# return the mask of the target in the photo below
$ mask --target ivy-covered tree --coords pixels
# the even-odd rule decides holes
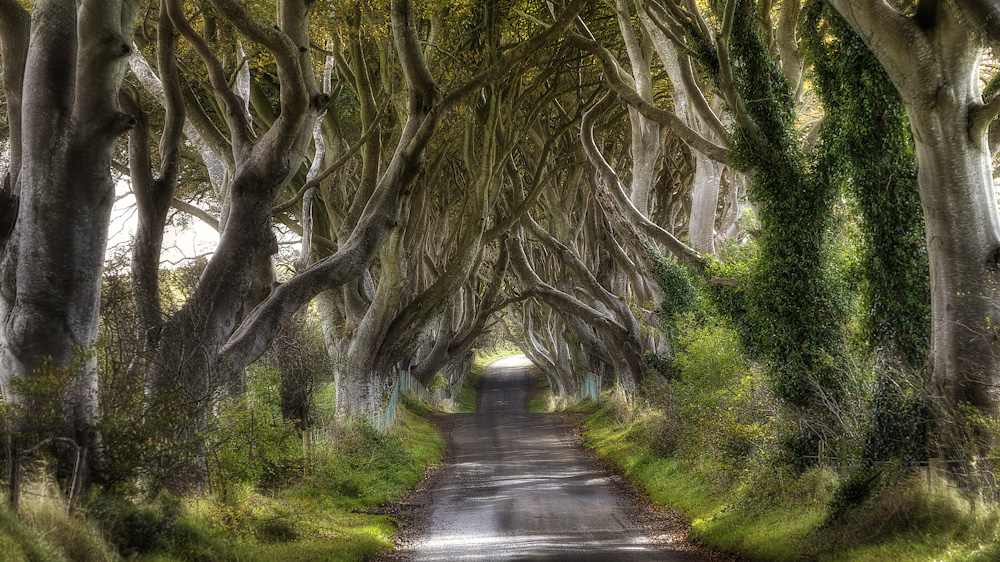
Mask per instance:
[[[862,298],[865,307],[863,335],[877,360],[875,393],[865,453],[867,460],[879,461],[899,452],[922,458],[926,441],[925,373],[930,331],[930,293],[923,215],[916,184],[914,145],[901,99],[876,58],[859,37],[833,9],[823,2],[813,1],[805,7],[805,45],[824,110],[821,144],[816,148],[819,172],[833,182],[842,184],[855,202],[864,243],[860,272],[863,277]]]
[[[1000,219],[994,190],[989,129],[1000,110],[1000,99],[991,88],[984,96],[979,70],[984,47],[1000,40],[1000,10],[995,3],[977,0],[949,2],[922,0],[903,12],[883,0],[830,1],[874,53],[901,97],[913,135],[917,166],[917,181],[925,222],[931,293],[931,326],[928,368],[940,415],[953,418],[941,424],[943,453],[958,456],[976,432],[959,410],[968,407],[991,418],[997,414],[996,388],[1000,366],[1000,355],[996,351],[1000,249]]]

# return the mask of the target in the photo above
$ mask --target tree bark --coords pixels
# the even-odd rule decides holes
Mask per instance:
[[[937,2],[932,11],[918,10],[917,16],[903,16],[881,1],[852,2],[833,0],[832,4],[868,44],[889,75],[904,101],[914,137],[918,167],[918,187],[924,212],[931,285],[931,335],[929,369],[932,385],[943,416],[957,416],[955,424],[942,421],[942,446],[946,454],[958,454],[966,446],[981,447],[978,433],[958,411],[965,404],[991,417],[997,414],[996,386],[1000,380],[1000,355],[996,351],[1000,272],[1000,224],[993,184],[987,128],[1000,108],[996,99],[984,105],[980,91],[978,67],[983,47],[978,30],[969,22],[977,20],[968,5],[986,5],[972,0],[962,3],[963,13],[956,12],[957,3]],[[997,27],[993,20],[986,25]]]
[[[0,259],[0,388],[5,400],[31,408],[38,396],[24,395],[15,383],[52,375],[66,383],[63,399],[65,416],[60,433],[94,452],[90,457],[100,464],[100,439],[93,426],[97,415],[97,368],[93,347],[96,338],[105,247],[115,187],[110,174],[112,149],[117,138],[136,123],[118,107],[118,92],[126,67],[139,2],[108,3],[94,0],[72,3],[51,0],[37,2],[31,15],[31,38],[20,36],[24,15],[3,2],[4,15],[17,14],[0,29],[4,42],[5,87],[15,115],[12,121],[19,130],[18,147],[12,147],[12,176],[16,177],[15,191],[20,194],[20,209],[16,225]],[[24,56],[23,75],[17,80],[22,52]],[[38,429],[26,423],[16,430]]]

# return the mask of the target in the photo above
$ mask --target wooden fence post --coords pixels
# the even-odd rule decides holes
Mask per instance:
[[[938,457],[933,457],[928,459],[928,483],[930,488],[936,487],[937,477],[941,465],[940,463],[941,459]]]
[[[12,513],[16,515],[18,513],[20,493],[20,469],[19,458],[20,452],[16,438],[13,434],[9,434],[7,440],[7,475],[9,487],[9,506]]]

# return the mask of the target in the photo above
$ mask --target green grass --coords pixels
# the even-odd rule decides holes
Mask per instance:
[[[80,515],[69,517],[62,502],[27,493],[23,498],[21,518],[14,517],[5,507],[0,507],[0,557],[6,562],[115,562],[131,557],[141,562],[246,562],[361,561],[393,547],[391,536],[397,526],[392,518],[370,512],[382,504],[393,501],[422,478],[426,467],[437,462],[444,450],[444,438],[428,421],[402,408],[397,422],[387,435],[363,427],[345,433],[336,447],[317,447],[311,474],[277,492],[265,493],[247,486],[232,486],[225,500],[215,496],[196,496],[176,500],[166,496],[145,504],[112,497],[94,498]],[[36,487],[52,486],[44,483],[31,485]]]
[[[553,411],[555,406],[551,392],[551,388],[546,375],[536,366],[532,364],[530,371],[533,377],[529,400],[528,409],[530,413],[544,413]]]
[[[691,535],[697,542],[738,554],[751,561],[791,561],[804,560],[864,562],[891,561],[984,561],[1000,559],[1000,507],[990,501],[971,502],[940,481],[928,481],[925,476],[904,477],[881,490],[868,504],[850,513],[843,522],[825,525],[829,500],[836,485],[836,474],[818,467],[779,483],[780,493],[761,506],[745,501],[747,486],[753,486],[752,480],[722,477],[708,459],[665,458],[653,452],[645,442],[641,421],[619,422],[608,408],[591,403],[576,406],[571,410],[588,415],[583,423],[586,443],[599,454],[615,463],[637,486],[646,490],[654,502],[681,510],[691,523]]]
[[[459,393],[454,402],[454,408],[457,413],[473,413],[477,411],[478,407],[478,396],[481,385],[481,379],[483,367],[478,361],[473,364]]]

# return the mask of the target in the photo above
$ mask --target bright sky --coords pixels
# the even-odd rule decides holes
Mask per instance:
[[[219,242],[219,236],[216,231],[196,218],[190,217],[187,228],[168,227],[164,237],[161,261],[165,267],[177,266],[185,259],[190,259],[212,252]],[[116,196],[117,200],[113,209],[106,260],[112,257],[116,247],[129,245],[137,224],[135,198],[130,192],[130,186],[126,180],[118,183]]]

